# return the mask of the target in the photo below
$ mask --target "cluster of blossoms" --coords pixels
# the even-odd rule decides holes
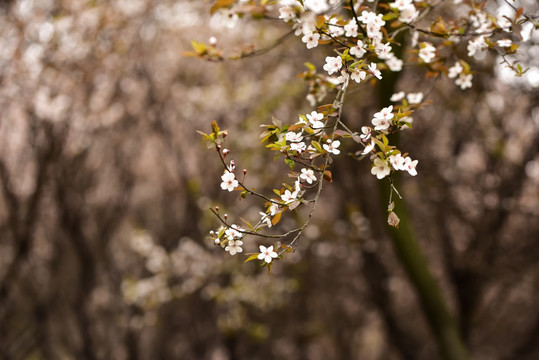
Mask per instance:
[[[378,179],[382,179],[390,175],[391,171],[406,171],[413,176],[417,175],[416,166],[419,160],[413,160],[407,156],[402,156],[400,151],[393,146],[388,145],[386,140],[385,135],[391,127],[400,126],[404,124],[410,124],[414,120],[409,116],[401,116],[399,121],[398,116],[393,113],[393,105],[382,109],[374,114],[371,121],[375,128],[363,126],[360,138],[362,142],[371,142],[365,148],[361,154],[364,155],[370,154],[373,161],[373,165],[371,169],[371,174],[375,175]],[[423,97],[423,93],[410,93],[407,97],[410,104],[420,103]],[[403,91],[392,96],[392,101],[398,101],[404,99],[405,95]],[[372,135],[378,132],[377,136]]]
[[[453,66],[449,68],[448,73],[448,78],[456,78],[455,83],[463,89],[469,88],[472,86],[472,82],[473,74],[464,72],[464,68],[460,62],[456,62]]]
[[[210,232],[210,236],[214,239],[214,244],[219,245],[232,255],[243,252],[242,245],[243,245],[244,229],[234,224],[226,227],[222,226],[215,232],[214,231]]]
[[[462,59],[455,59],[454,49],[464,39],[469,39],[466,45],[469,57],[474,56],[479,49],[500,49],[507,54],[514,53],[518,47],[508,38],[495,39],[500,30],[506,31],[528,19],[519,10],[512,16],[493,16],[485,12],[483,3],[465,2],[469,8],[468,18],[453,20],[448,24],[441,17],[434,21],[428,29],[418,26],[424,8],[425,13],[432,9],[431,4],[424,0],[398,0],[384,4],[372,1],[313,0],[279,0],[275,2],[246,0],[217,0],[212,10],[233,18],[237,16],[243,17],[251,11],[254,17],[263,18],[271,11],[277,11],[279,18],[293,27],[294,33],[309,50],[324,44],[331,44],[333,53],[325,57],[322,73],[318,72],[315,65],[306,62],[307,70],[301,75],[309,85],[307,99],[314,108],[310,113],[299,115],[299,120],[291,125],[285,125],[275,118],[272,125],[265,125],[261,138],[268,148],[283,157],[290,170],[290,176],[295,179],[293,185],[283,184],[282,188],[273,190],[277,197],[267,197],[247,188],[234,175],[234,161],[227,166],[224,159],[230,151],[220,148],[226,132],[221,132],[215,123],[211,134],[204,134],[206,140],[214,143],[224,165],[221,188],[227,191],[241,191],[243,196],[252,195],[265,201],[265,211],[259,212],[260,217],[255,225],[247,224],[250,229],[241,229],[235,225],[229,225],[217,212],[213,211],[226,225],[211,233],[213,240],[232,255],[242,252],[242,240],[245,235],[260,235],[261,230],[276,225],[285,211],[292,210],[303,204],[310,205],[313,212],[325,179],[332,182],[329,168],[331,157],[341,154],[341,139],[351,139],[364,148],[356,153],[357,158],[369,157],[372,163],[371,172],[378,180],[391,176],[392,172],[404,171],[416,177],[418,160],[414,160],[389,142],[388,136],[401,130],[411,128],[413,112],[420,108],[424,100],[423,92],[397,92],[389,100],[395,104],[383,108],[374,114],[370,126],[364,125],[359,133],[350,129],[342,122],[341,114],[347,89],[352,81],[361,85],[373,84],[384,77],[384,72],[401,72],[405,61],[426,68],[430,75],[436,77],[447,75],[463,90],[471,87],[473,76],[469,65]],[[270,238],[285,238],[293,234],[293,240],[286,245],[277,242],[275,246],[259,246],[260,253],[250,255],[249,260],[261,259],[264,265],[268,265],[288,251],[292,251],[301,233],[310,220],[301,227],[280,236],[274,235]],[[404,59],[397,57],[403,44],[395,38],[403,31],[409,31],[411,53],[418,56]],[[221,52],[212,46],[194,44],[196,55],[214,60],[222,60]],[[398,226],[398,219],[390,205],[389,225]],[[320,105],[333,89],[337,93],[334,102]],[[313,200],[304,198],[310,189],[317,190]],[[301,166],[299,173],[295,166]],[[445,65],[451,60],[452,66]]]

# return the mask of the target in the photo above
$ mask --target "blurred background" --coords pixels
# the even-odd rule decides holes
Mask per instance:
[[[230,131],[227,146],[239,169],[248,168],[247,184],[263,192],[287,182],[286,167],[259,144],[260,124],[269,123],[273,115],[288,124],[313,109],[305,99],[309,87],[295,76],[304,69],[305,60],[321,66],[330,49],[322,47],[308,53],[299,38],[290,37],[272,51],[238,61],[216,63],[181,56],[193,40],[207,42],[212,35],[227,55],[241,50],[239,44],[263,48],[290,31],[281,21],[240,21],[235,25],[220,14],[209,16],[210,1],[195,0],[5,0],[0,2],[0,358],[10,359],[435,359],[438,353],[422,308],[389,240],[383,204],[368,162],[341,155],[333,165],[333,183],[326,185],[317,211],[296,252],[276,264],[271,275],[254,263],[243,264],[244,255],[231,256],[209,240],[208,232],[220,225],[208,208],[217,205],[235,221],[258,218],[263,204],[220,190],[222,169],[216,153],[206,148],[196,130],[209,132],[212,119]],[[457,48],[476,71],[473,88],[463,91],[449,79],[425,79],[425,69],[405,68],[394,90],[423,91],[432,103],[414,114],[413,130],[402,132],[400,147],[418,161],[418,177],[403,177],[401,187],[413,230],[474,359],[539,359],[539,145],[539,38],[536,33],[522,46],[521,62],[531,69],[520,79],[505,71],[495,53],[481,53],[478,59],[467,58],[465,41]],[[381,101],[372,86],[350,88],[343,119],[353,130],[368,124]],[[301,211],[280,224],[282,230],[291,228],[303,220]],[[259,239],[245,239],[245,251],[256,251]],[[524,0],[525,9],[537,14],[537,3]],[[344,143],[343,153],[358,151],[353,143]]]

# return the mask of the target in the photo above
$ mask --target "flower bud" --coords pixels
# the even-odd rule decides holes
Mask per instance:
[[[228,214],[225,213],[223,216],[226,221],[228,218]]]
[[[247,169],[243,169],[243,175],[246,175],[247,171]]]
[[[229,153],[231,151],[229,150],[225,148],[225,149],[222,150],[223,155],[226,159],[226,157]]]
[[[217,41],[216,37],[212,36],[209,39],[209,43],[211,46],[215,46],[217,45]]]

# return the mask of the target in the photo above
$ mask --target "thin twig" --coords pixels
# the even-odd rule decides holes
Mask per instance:
[[[301,230],[303,229],[301,227],[289,231],[283,234],[263,234],[252,231],[246,230],[244,230],[238,227],[233,227],[222,218],[218,212],[214,209],[210,207],[210,211],[217,217],[226,228],[234,230],[247,235],[252,235],[267,238],[283,238]],[[261,223],[257,224],[258,225]]]
[[[301,227],[298,233],[294,238],[288,245],[288,247],[280,251],[277,255],[281,255],[285,252],[291,247],[294,252],[299,244],[299,241],[304,229],[307,227],[316,209],[317,204],[323,187],[323,173],[327,168],[330,160],[330,156],[328,155],[325,160],[324,164],[322,168],[323,170],[320,176],[319,181],[317,192],[314,199],[312,200],[313,204],[309,212],[307,219]],[[333,127],[332,132],[331,139],[335,138],[334,137],[334,133],[338,126],[339,121],[342,116],[344,97],[346,92],[346,88],[340,90],[336,97],[338,100],[340,106],[339,107],[338,117]]]
[[[358,18],[356,11],[355,12],[354,2],[353,0],[349,0],[350,5],[352,13],[353,16],[359,29],[360,29],[364,37],[364,38],[368,38],[367,32],[366,31],[362,26]]]

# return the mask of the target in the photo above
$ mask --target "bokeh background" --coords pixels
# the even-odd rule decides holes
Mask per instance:
[[[220,225],[208,208],[217,205],[235,221],[257,218],[264,204],[220,190],[222,169],[215,151],[208,150],[195,130],[209,132],[212,119],[230,131],[227,146],[239,169],[248,168],[247,183],[264,192],[287,181],[286,168],[259,144],[260,124],[269,123],[273,116],[285,122],[297,122],[297,115],[314,110],[305,99],[309,88],[296,75],[303,70],[305,60],[321,66],[330,49],[322,47],[308,53],[298,38],[290,37],[272,51],[237,61],[211,62],[182,56],[193,39],[204,42],[215,35],[219,47],[231,56],[245,45],[263,48],[290,31],[282,22],[241,20],[235,26],[209,13],[211,1],[193,0],[5,0],[0,2],[0,358],[14,359],[435,359],[438,352],[420,303],[390,243],[376,179],[369,172],[370,164],[345,155],[358,150],[353,143],[343,143],[343,153],[333,165],[333,183],[326,185],[317,211],[296,252],[276,264],[271,275],[254,263],[243,264],[243,255],[231,256],[208,240],[208,232]],[[462,91],[449,79],[425,79],[425,70],[407,66],[394,88],[408,92],[424,91],[431,103],[414,115],[413,129],[401,134],[401,147],[419,161],[419,176],[402,178],[401,188],[414,232],[474,359],[539,359],[539,147],[539,38],[536,32],[522,47],[520,62],[531,69],[520,79],[505,71],[495,52],[483,53],[476,59],[466,58],[465,42],[457,49],[476,71],[473,88]],[[370,85],[350,89],[343,120],[354,129],[367,125],[380,104],[379,91]],[[303,220],[301,211],[279,224],[285,231]],[[247,252],[257,249],[258,239],[245,240]],[[535,1],[523,1],[526,10],[537,13]]]

